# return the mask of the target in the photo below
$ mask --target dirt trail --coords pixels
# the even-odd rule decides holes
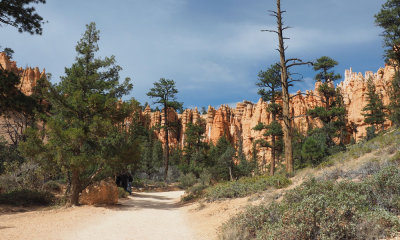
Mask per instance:
[[[110,207],[96,207],[84,206],[80,207],[21,213],[0,215],[0,239],[5,240],[11,239],[28,240],[87,240],[91,239],[102,240],[156,240],[160,239],[167,240],[178,240],[182,239],[189,240],[195,240],[199,239],[194,234],[193,230],[186,221],[185,211],[180,208],[178,204],[182,191],[177,191],[173,192],[149,193],[134,193],[133,198],[121,201],[119,205]]]

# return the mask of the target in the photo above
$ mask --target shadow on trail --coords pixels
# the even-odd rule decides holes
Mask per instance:
[[[105,208],[117,211],[137,211],[149,209],[166,210],[171,210],[176,209],[181,207],[181,206],[176,198],[172,198],[160,195],[155,194],[143,193],[139,193],[135,192],[134,194],[127,199],[121,200],[119,204],[112,206],[108,206]]]
[[[0,230],[5,229],[12,228],[16,228],[13,226],[0,226]]]
[[[135,199],[136,198],[151,198],[159,200],[173,200],[173,198],[166,197],[164,196],[160,196],[152,194],[135,193],[134,192],[131,196]]]
[[[51,208],[49,208],[45,206],[32,206],[28,207],[20,206],[2,205],[0,205],[0,216],[3,215],[10,215],[23,213],[30,212],[40,211],[44,211]]]

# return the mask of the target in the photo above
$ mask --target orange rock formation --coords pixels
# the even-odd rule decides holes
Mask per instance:
[[[32,94],[33,89],[36,85],[37,81],[42,77],[45,76],[45,69],[41,73],[38,68],[29,68],[24,69],[20,67],[17,67],[16,61],[10,61],[6,54],[0,51],[0,69],[12,72],[20,76],[20,81],[19,88],[21,92],[28,96]],[[10,142],[16,139],[16,134],[13,132],[22,132],[26,125],[24,122],[24,118],[19,118],[13,113],[8,113],[0,117],[0,137],[4,137],[8,141]],[[12,131],[9,129],[13,129]]]
[[[11,71],[20,76],[21,80],[20,86],[19,86],[21,91],[25,94],[27,95],[31,95],[32,93],[33,87],[35,87],[38,80],[42,77],[46,75],[45,70],[44,68],[42,72],[41,73],[38,67],[33,68],[27,67],[29,68],[24,69],[20,67],[18,69],[16,62],[14,61],[10,61],[9,59],[4,52],[0,52],[0,67],[7,71]]]
[[[260,99],[256,104],[248,101],[237,103],[236,108],[231,108],[225,105],[221,105],[217,110],[209,105],[207,114],[199,115],[197,108],[193,110],[187,109],[181,114],[177,114],[170,109],[170,119],[178,122],[179,130],[180,134],[170,134],[170,139],[171,147],[183,147],[186,127],[189,122],[197,123],[201,118],[205,123],[205,141],[215,143],[223,136],[237,145],[242,140],[244,153],[248,155],[252,152],[253,142],[258,139],[263,138],[263,132],[252,130],[260,122],[267,124],[271,122],[272,117],[267,110],[267,103]],[[394,74],[394,69],[388,65],[383,68],[379,69],[377,73],[367,72],[363,75],[360,73],[354,73],[351,69],[345,71],[345,79],[337,85],[342,91],[348,115],[347,119],[348,124],[353,123],[357,126],[357,133],[353,135],[357,141],[365,136],[367,126],[364,122],[364,118],[362,114],[362,108],[366,105],[367,87],[367,80],[371,77],[378,91],[382,94],[385,105],[389,103],[388,91]],[[315,85],[315,90],[310,90],[303,94],[298,92],[292,97],[291,104],[291,114],[295,116],[293,124],[300,132],[305,133],[312,126],[318,126],[320,123],[306,115],[307,111],[322,104],[321,99],[317,90],[320,84],[318,81]],[[144,113],[150,116],[151,121],[150,125],[153,126],[161,123],[164,117],[162,112],[151,112],[150,108],[146,108]],[[270,159],[270,151],[267,149],[261,149],[259,155]],[[157,135],[162,142],[163,140],[163,132],[159,131]],[[385,124],[386,127],[392,126],[389,120]]]
[[[207,114],[201,115],[197,109],[186,109],[182,114],[178,114],[172,109],[168,109],[168,115],[169,121],[176,123],[169,133],[169,139],[170,147],[176,147],[183,148],[185,140],[185,133],[188,123],[202,123],[205,127],[205,141],[215,143],[223,136],[235,144],[242,142],[245,154],[250,154],[254,141],[263,137],[263,132],[252,130],[260,122],[267,124],[271,123],[271,115],[266,110],[268,104],[260,99],[257,103],[246,101],[237,104],[234,109],[226,105],[221,105],[217,110],[209,105]],[[357,127],[358,133],[353,135],[357,141],[366,135],[366,128],[368,127],[364,122],[364,118],[362,114],[362,108],[366,105],[367,87],[367,80],[371,77],[377,89],[382,95],[385,106],[389,103],[388,91],[394,74],[394,69],[390,66],[386,66],[375,73],[369,71],[364,74],[352,72],[352,69],[345,71],[345,79],[337,85],[342,91],[348,115],[347,119],[348,124],[353,123]],[[304,133],[312,126],[318,125],[319,123],[306,115],[307,111],[321,104],[319,93],[315,90],[311,90],[302,95],[299,91],[291,98],[291,114],[295,116],[293,124],[299,131]],[[28,95],[32,94],[32,90],[39,78],[45,75],[45,71],[40,72],[38,68],[28,68],[26,69],[18,68],[14,61],[10,61],[4,53],[0,53],[0,66],[6,70],[13,71],[21,76],[21,82],[20,87],[22,92]],[[145,125],[150,128],[151,127],[162,126],[165,121],[165,117],[163,111],[158,111],[152,112],[148,105],[141,115]],[[157,137],[163,142],[165,134],[165,129],[161,128],[155,128]],[[259,154],[265,158],[270,158],[270,153],[268,149],[261,149]],[[391,121],[387,121],[384,126],[388,127],[391,126]],[[318,89],[320,83],[315,83],[315,89]]]

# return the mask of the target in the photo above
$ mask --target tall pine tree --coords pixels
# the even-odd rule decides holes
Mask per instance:
[[[338,64],[337,62],[329,57],[324,56],[316,60],[314,64],[314,70],[319,71],[315,77],[316,81],[321,83],[317,90],[321,98],[322,106],[318,106],[308,111],[308,115],[321,121],[323,125],[322,130],[327,136],[327,145],[331,148],[334,144],[333,138],[340,136],[341,130],[345,127],[345,123],[344,119],[346,114],[346,110],[344,106],[342,101],[342,97],[340,91],[335,90],[334,81],[339,79],[342,77],[338,74],[335,74],[332,68]]]
[[[159,105],[163,107],[163,114],[165,118],[164,125],[160,127],[164,129],[165,134],[164,135],[164,180],[167,181],[169,162],[169,157],[170,153],[169,144],[169,131],[172,130],[173,124],[169,120],[169,109],[172,108],[176,110],[181,109],[183,104],[177,101],[176,96],[178,90],[176,89],[174,80],[164,79],[166,78],[161,78],[159,81],[154,83],[154,87],[150,89],[146,96],[148,96],[155,99],[154,103]]]
[[[271,149],[271,156],[270,175],[274,175],[275,171],[275,167],[279,153],[283,152],[282,151],[282,144],[281,139],[283,135],[282,127],[278,121],[278,117],[282,115],[282,106],[276,102],[279,97],[280,99],[282,87],[281,82],[281,70],[279,64],[275,64],[270,67],[267,71],[261,71],[258,75],[259,78],[256,84],[259,88],[258,93],[265,102],[269,102],[267,110],[271,113],[272,119],[271,123],[267,125],[260,123],[253,129],[260,131],[265,130],[264,137],[271,137],[271,143],[264,141],[258,141],[262,146],[267,147]]]
[[[115,64],[114,56],[102,59],[96,57],[96,53],[99,49],[97,42],[99,41],[99,33],[94,22],[86,26],[86,31],[76,47],[77,54],[76,61],[71,67],[65,69],[65,76],[61,77],[61,82],[51,87],[49,96],[50,104],[52,105],[51,116],[48,120],[48,141],[45,145],[46,152],[51,153],[56,164],[60,166],[71,179],[71,204],[77,205],[79,201],[79,194],[83,189],[98,177],[105,173],[112,174],[112,169],[126,165],[137,160],[139,152],[138,143],[125,125],[125,119],[131,115],[132,111],[139,106],[135,101],[122,103],[119,99],[130,92],[132,86],[128,77],[121,85],[119,81],[119,73],[122,68]],[[28,153],[30,146],[26,146]]]

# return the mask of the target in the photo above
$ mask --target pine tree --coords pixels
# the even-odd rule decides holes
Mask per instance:
[[[385,51],[386,62],[394,66],[395,66],[397,72],[400,65],[400,53],[399,49],[400,43],[400,0],[388,0],[383,4],[379,13],[375,15],[375,23],[380,27],[384,29],[382,35],[384,39],[384,43]]]
[[[282,107],[276,101],[281,95],[281,91],[282,87],[281,82],[281,73],[280,69],[279,64],[275,64],[270,67],[267,71],[261,71],[258,75],[259,78],[256,84],[259,88],[258,93],[264,101],[269,102],[267,110],[271,113],[272,119],[271,123],[267,125],[260,123],[253,129],[260,131],[265,130],[264,137],[271,137],[271,144],[264,141],[259,141],[259,143],[265,147],[271,148],[271,156],[270,175],[275,175],[275,167],[279,153],[283,151],[282,150],[280,140],[283,135],[282,127],[277,120],[282,113]]]
[[[218,141],[215,146],[211,144],[211,147],[209,153],[209,161],[207,165],[212,173],[213,179],[218,180],[232,180],[232,170],[235,165],[233,159],[236,152],[229,141],[223,135]]]
[[[202,115],[207,114],[207,112],[206,107],[202,106],[201,109],[201,111],[200,111]]]
[[[169,144],[169,132],[172,128],[173,123],[169,122],[168,111],[169,108],[178,109],[182,109],[182,104],[176,100],[176,95],[178,91],[175,86],[175,82],[172,80],[161,78],[159,81],[154,83],[154,87],[150,89],[146,96],[148,96],[155,99],[154,104],[162,105],[165,118],[164,126],[160,126],[165,130],[164,141],[164,180],[167,181],[169,162],[169,157],[170,153]]]
[[[335,122],[335,128],[337,129],[338,133],[337,137],[339,138],[339,145],[343,147],[344,147],[345,143],[346,140],[349,135],[348,129],[349,127],[347,124],[348,121],[347,116],[348,115],[344,101],[343,93],[341,88],[337,86],[336,90],[335,99],[335,105],[339,110],[343,110],[344,112],[343,114],[339,114]]]
[[[119,99],[130,91],[132,87],[129,77],[120,85],[119,80],[119,72],[122,68],[115,64],[114,56],[102,59],[95,56],[98,49],[99,33],[94,22],[86,26],[86,31],[76,47],[77,54],[76,61],[71,67],[65,69],[65,76],[61,77],[61,82],[50,87],[49,100],[52,106],[51,115],[48,120],[48,141],[44,146],[46,150],[43,154],[51,154],[55,162],[66,174],[71,176],[71,204],[78,205],[79,193],[88,185],[98,177],[115,174],[118,169],[138,160],[139,150],[139,144],[134,134],[132,134],[133,128],[126,129],[125,119],[132,115],[132,111],[141,108],[136,101],[126,102],[120,102]],[[31,146],[25,145],[26,154],[34,154],[28,150]]]
[[[385,118],[386,115],[384,111],[385,107],[383,103],[382,98],[376,91],[376,87],[371,78],[367,80],[367,86],[368,90],[367,95],[367,104],[362,110],[364,118],[364,122],[369,125],[371,125],[380,126],[382,131],[384,130],[384,126]]]
[[[191,171],[189,168],[195,166],[199,167],[199,163],[204,159],[205,153],[204,154],[206,144],[202,141],[204,138],[205,127],[200,125],[201,124],[196,124],[189,122],[186,128],[185,132],[185,136],[184,157],[186,160],[186,164],[187,166],[189,171]],[[200,173],[194,173],[197,175]]]
[[[322,133],[318,133],[311,136],[307,137],[303,145],[302,144],[301,154],[308,164],[310,164],[314,166],[318,165],[324,158],[327,154],[327,147],[325,143],[326,141],[326,135]]]
[[[324,131],[328,136],[327,140],[327,144],[330,148],[335,145],[333,138],[341,135],[342,131],[345,126],[345,122],[346,110],[343,103],[341,92],[336,90],[335,89],[333,82],[341,78],[340,74],[335,74],[332,68],[338,64],[336,61],[328,57],[325,56],[318,59],[314,64],[314,71],[320,71],[315,77],[316,82],[321,82],[321,84],[317,90],[319,93],[323,106],[318,106],[313,109],[308,111],[308,115],[314,118],[321,120],[323,127],[322,131]]]
[[[400,0],[387,0],[382,6],[380,12],[375,15],[375,23],[384,30],[381,36],[383,36],[384,40],[385,54],[386,62],[393,66],[395,70],[395,76],[392,81],[391,88],[389,92],[390,99],[390,103],[388,107],[389,111],[389,119],[393,121],[396,126],[400,126],[400,73],[399,69],[400,65],[400,53],[399,49],[400,43]]]

